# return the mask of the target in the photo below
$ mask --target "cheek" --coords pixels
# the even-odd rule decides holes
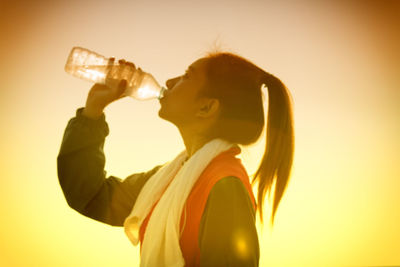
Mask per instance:
[[[195,112],[195,106],[190,96],[182,94],[176,93],[177,94],[172,94],[167,97],[161,104],[161,108],[168,117],[172,119],[173,118],[179,121],[189,121],[193,119]]]
[[[187,80],[175,85],[173,89],[166,94],[165,98],[162,102],[162,107],[165,111],[167,113],[171,116],[178,118],[189,120],[194,117],[195,111],[195,106],[194,102],[195,93],[194,93],[196,89],[194,84],[190,84]]]
[[[188,88],[181,87],[177,87],[167,94],[165,103],[171,107],[171,108],[180,109],[186,109],[186,108],[191,106],[190,104],[192,101],[192,97],[188,91]]]

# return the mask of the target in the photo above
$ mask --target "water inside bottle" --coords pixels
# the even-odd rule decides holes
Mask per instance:
[[[133,75],[129,80],[128,77],[130,76],[129,70],[123,73],[121,73],[119,78],[122,79],[126,78],[128,81],[127,87],[124,95],[133,97],[137,99],[144,100],[158,98],[158,99],[162,97],[164,88],[162,88],[154,78],[153,76],[144,72],[140,70],[135,71]],[[67,64],[65,67],[66,72],[85,80],[90,81],[94,83],[98,83],[105,84],[105,80],[109,70],[110,66],[106,65],[96,65],[74,64]]]
[[[68,69],[66,66],[66,71],[70,73],[79,77],[95,83],[105,83],[105,78],[107,74],[108,70],[108,66],[106,65],[71,65],[73,66],[68,66]]]

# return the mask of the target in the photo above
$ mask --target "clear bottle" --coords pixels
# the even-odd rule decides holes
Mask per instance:
[[[65,71],[74,76],[95,83],[105,84],[106,78],[108,73],[111,69],[112,61],[108,58],[87,49],[80,47],[73,47],[70,53],[65,66]],[[124,95],[132,97],[139,100],[157,99],[159,100],[162,98],[166,88],[159,85],[158,83],[152,75],[143,71],[139,68],[135,68],[134,72],[128,70],[121,74],[121,79],[127,79],[127,85]]]

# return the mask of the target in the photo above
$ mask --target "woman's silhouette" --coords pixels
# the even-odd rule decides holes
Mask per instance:
[[[134,64],[120,59],[118,70],[108,77],[105,85],[95,84],[89,92],[85,107],[77,108],[75,117],[68,122],[57,161],[59,181],[69,206],[84,215],[113,226],[124,226],[129,239],[135,244],[140,241],[141,257],[141,266],[259,266],[259,246],[255,222],[257,210],[263,223],[263,204],[266,193],[270,193],[275,182],[274,198],[271,220],[272,225],[279,204],[289,180],[294,150],[294,135],[291,96],[284,84],[276,77],[266,72],[249,61],[235,54],[224,52],[213,52],[197,60],[189,66],[184,75],[167,80],[166,84],[168,89],[160,102],[159,116],[177,126],[183,139],[186,149],[173,160],[163,165],[159,165],[146,172],[133,174],[123,179],[113,176],[106,177],[103,146],[110,129],[105,120],[104,107],[122,97],[126,82],[120,78],[124,68],[135,68]],[[265,126],[262,89],[263,84],[268,88],[268,104],[266,144],[265,152],[251,182],[241,161],[234,156],[241,152],[239,145],[250,145],[258,140]],[[257,202],[250,186],[258,183]]]

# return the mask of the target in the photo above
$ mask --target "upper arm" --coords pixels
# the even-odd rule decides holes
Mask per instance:
[[[101,186],[93,198],[87,204],[82,212],[82,214],[96,220],[115,226],[123,226],[125,218],[129,215],[136,200],[140,192],[144,185],[151,176],[157,172],[157,170],[163,165],[157,165],[156,167],[146,172],[132,174],[123,180],[117,177],[111,176],[104,180]]]
[[[213,187],[209,195],[202,217],[199,232],[200,262],[200,266],[258,266],[259,256],[259,246],[257,233],[255,223],[255,211],[247,190],[241,180],[236,177],[230,176],[219,180]]]

